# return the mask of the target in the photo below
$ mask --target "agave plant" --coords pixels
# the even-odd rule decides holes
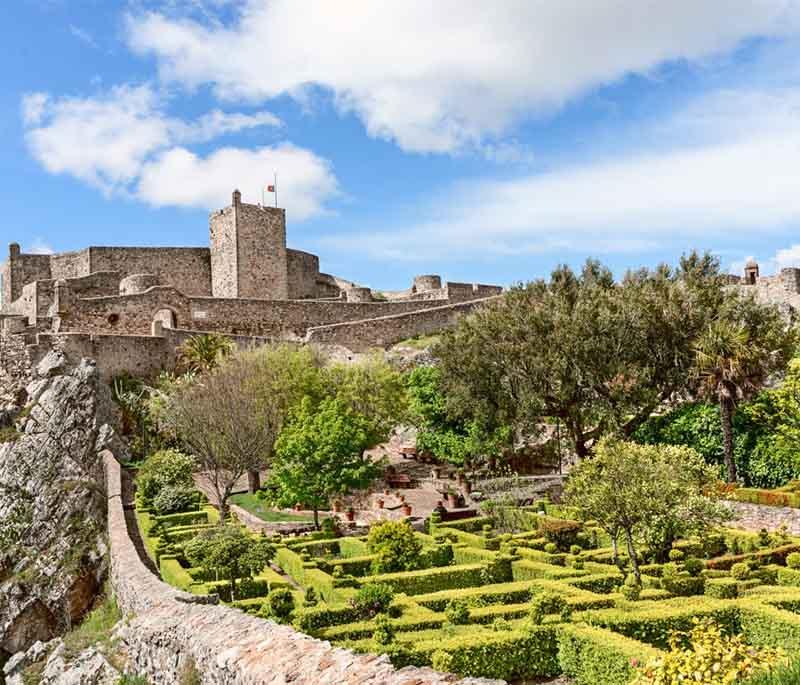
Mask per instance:
[[[232,353],[234,345],[230,339],[222,335],[214,333],[193,336],[183,343],[178,349],[178,367],[181,372],[189,372],[199,374],[205,373],[218,367],[221,361]]]

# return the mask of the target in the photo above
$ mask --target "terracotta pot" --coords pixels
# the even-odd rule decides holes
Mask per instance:
[[[404,503],[402,509],[403,515],[406,516],[410,516],[412,511],[412,507],[408,503]]]
[[[382,498],[377,500],[377,508],[379,509],[383,509],[384,507],[384,501]]]

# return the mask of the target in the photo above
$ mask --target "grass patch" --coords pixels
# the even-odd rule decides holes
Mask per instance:
[[[233,495],[230,499],[231,502],[237,505],[266,522],[312,523],[313,519],[307,515],[278,511],[273,510],[269,505],[252,494],[247,493]]]
[[[64,636],[65,654],[65,659],[69,661],[81,652],[91,646],[96,646],[99,650],[111,643],[111,632],[114,626],[122,617],[115,599],[107,592],[104,597],[77,627]]]
[[[769,672],[762,673],[743,682],[742,685],[800,685],[800,660],[794,660],[788,665],[774,669]]]
[[[396,347],[404,346],[422,350],[430,348],[440,341],[441,337],[440,335],[420,335],[402,341],[396,344]]]

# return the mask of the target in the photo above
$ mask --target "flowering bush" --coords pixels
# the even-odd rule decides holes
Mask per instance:
[[[693,682],[709,685],[730,685],[758,673],[770,670],[784,661],[782,651],[768,648],[758,649],[748,646],[741,636],[725,637],[719,626],[708,620],[695,620],[695,624],[688,636],[690,648],[686,649],[682,646],[684,635],[677,633],[670,638],[670,652],[653,659],[643,667],[632,685],[678,685],[682,683]]]

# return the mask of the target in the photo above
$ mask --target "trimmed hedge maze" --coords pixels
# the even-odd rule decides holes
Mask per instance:
[[[636,667],[665,650],[671,633],[689,629],[694,619],[710,617],[728,633],[741,633],[753,646],[779,646],[790,652],[800,650],[800,569],[800,557],[786,557],[800,550],[799,541],[784,535],[751,534],[732,530],[677,543],[669,563],[643,565],[643,588],[637,600],[624,590],[624,575],[613,563],[609,540],[592,523],[569,520],[569,510],[541,506],[514,510],[515,533],[498,534],[499,520],[481,517],[445,524],[430,519],[426,534],[415,533],[421,545],[417,570],[372,575],[373,560],[364,538],[311,536],[275,539],[274,563],[282,573],[268,567],[240,584],[236,599],[231,597],[227,584],[203,569],[189,567],[182,555],[182,542],[217,523],[212,507],[160,518],[139,510],[139,521],[150,552],[167,582],[194,593],[218,592],[223,600],[247,612],[267,616],[268,592],[287,587],[295,597],[294,610],[286,619],[301,631],[360,652],[387,653],[396,665],[427,665],[464,676],[516,679],[567,675],[580,685],[627,685],[635,675]],[[387,611],[369,613],[354,598],[376,585],[393,594]]]

